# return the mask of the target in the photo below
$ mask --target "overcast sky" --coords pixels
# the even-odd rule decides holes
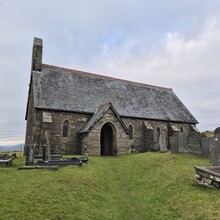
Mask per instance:
[[[214,129],[220,125],[220,13],[220,0],[214,0],[93,0],[41,0],[37,1],[29,0],[0,0],[0,110],[0,145],[7,145],[23,143],[25,134],[25,115],[31,64],[32,45],[34,36],[42,38],[44,46],[43,63],[87,71],[140,82],[172,88],[177,95],[201,124],[197,125],[201,131]]]

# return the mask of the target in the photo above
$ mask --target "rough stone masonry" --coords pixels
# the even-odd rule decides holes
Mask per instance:
[[[42,63],[43,42],[42,39],[34,38],[32,61],[32,66],[26,112],[26,122],[27,120],[25,145],[35,145],[35,154],[42,154],[44,145],[46,144],[45,132],[47,132],[51,148],[51,154],[75,154],[98,155],[111,155],[128,154],[132,152],[145,152],[154,149],[164,152],[171,149],[177,152],[193,152],[200,153],[200,147],[198,143],[198,137],[199,133],[196,127],[197,121],[190,112],[175,94],[172,89],[135,82],[125,80],[76,70],[59,67]],[[177,142],[177,150],[174,149]]]

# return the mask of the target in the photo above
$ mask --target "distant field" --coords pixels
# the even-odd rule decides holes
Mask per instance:
[[[214,137],[214,131],[205,131],[201,133],[208,137]]]
[[[209,161],[205,158],[187,155],[175,155],[168,153],[146,153],[142,154],[134,154],[125,156],[107,157],[90,157],[90,162],[82,167],[72,166],[59,168],[59,171],[32,170],[24,170],[18,171],[17,167],[24,165],[24,158],[18,158],[14,160],[14,166],[10,168],[0,168],[0,219],[19,219],[23,220],[59,219],[84,219],[95,219],[106,220],[104,219],[131,220],[136,219],[140,220],[163,219],[219,219],[220,213],[220,190],[207,189],[199,186],[194,182],[194,171],[193,166],[204,165],[208,165]]]
[[[6,150],[2,151],[4,150],[0,151],[0,155],[2,155],[6,154],[10,156],[15,153],[16,153],[16,156],[19,157],[23,156],[23,151],[4,151]]]

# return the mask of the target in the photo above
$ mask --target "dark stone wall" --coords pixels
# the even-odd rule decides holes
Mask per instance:
[[[78,134],[79,130],[91,116],[86,114],[80,114],[64,112],[38,110],[36,111],[35,126],[35,130],[34,143],[36,143],[35,152],[38,153],[42,153],[42,146],[46,144],[45,133],[46,129],[48,131],[51,148],[51,153],[62,154],[81,154],[80,137]],[[69,120],[69,131],[67,137],[63,137],[63,123],[65,120]],[[43,122],[43,114],[48,112],[51,116],[52,122]]]
[[[154,145],[159,145],[161,151],[165,151],[170,149],[170,137],[172,137],[173,133],[169,131],[170,123],[166,122],[162,121],[147,120],[137,119],[127,118],[123,118],[123,120],[127,126],[131,124],[133,127],[133,134],[134,138],[131,144],[132,148],[137,150],[135,151],[140,152],[145,152],[150,150],[154,148],[156,146]],[[182,136],[186,137],[189,133],[190,132],[190,128],[189,124],[179,123],[171,123],[172,125],[176,126],[179,130],[183,129],[181,136]],[[180,146],[184,146],[181,148],[185,148],[185,144],[186,140],[180,140]],[[145,125],[145,124],[149,124],[154,129],[147,129]],[[157,132],[157,128],[161,129],[160,130],[160,132],[159,141],[158,139]],[[189,149],[187,148],[184,150],[186,151]]]
[[[42,39],[36,38],[35,36],[33,44],[32,59],[32,70],[37,71],[41,71],[42,67],[42,60],[43,44]]]
[[[83,152],[84,154],[93,155],[100,155],[101,150],[100,141],[100,136],[101,130],[103,125],[107,123],[112,126],[113,134],[113,148],[116,156],[117,155],[124,154],[128,154],[130,151],[133,140],[129,139],[129,136],[124,128],[121,124],[120,122],[111,109],[108,109],[103,115],[100,120],[98,120],[96,124],[94,126],[90,131],[90,132],[84,135],[83,134],[82,144]]]
[[[34,140],[34,136],[35,126],[34,128],[35,121],[36,109],[35,111],[34,105],[33,88],[31,85],[30,90],[28,104],[27,108],[27,112],[26,131],[25,142],[25,146],[33,144]],[[26,150],[25,148],[24,151]]]
[[[170,148],[173,142],[170,143],[172,132],[169,131],[170,124],[168,122],[127,118],[121,118],[127,127],[131,124],[133,132],[133,138],[131,139],[112,111],[110,109],[104,113],[103,117],[97,122],[89,133],[84,135],[79,135],[79,131],[83,126],[92,116],[92,115],[77,113],[66,112],[50,111],[35,109],[33,103],[33,94],[31,90],[29,102],[29,109],[27,121],[26,144],[35,144],[35,154],[42,154],[43,147],[46,143],[45,135],[45,131],[48,131],[51,148],[51,154],[76,154],[87,153],[91,155],[100,155],[100,135],[101,127],[107,122],[111,122],[115,129],[114,132],[115,139],[114,140],[114,145],[117,150],[117,154],[127,154],[131,152],[144,152],[149,151],[157,145],[159,145],[161,151],[165,151]],[[189,124],[177,123],[171,123],[179,129],[183,128],[183,131],[178,139],[178,152],[189,152],[189,148],[185,146],[185,142],[190,130]],[[63,123],[66,119],[69,121],[69,132],[67,137],[63,137]],[[145,123],[149,124],[152,129],[147,129]],[[159,140],[158,138],[157,129],[160,129]]]

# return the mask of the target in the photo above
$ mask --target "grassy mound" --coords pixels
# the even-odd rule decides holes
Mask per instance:
[[[13,167],[7,168],[0,168],[0,186],[1,192],[0,201],[0,219],[67,219],[120,219],[145,219],[212,219],[220,217],[220,191],[216,190],[203,188],[194,183],[194,171],[193,166],[208,165],[208,159],[187,155],[175,155],[168,153],[145,153],[111,157],[89,157],[90,161],[82,167],[73,166],[63,167],[59,168],[59,171],[35,170],[24,170],[18,171],[17,167],[24,165],[24,158],[18,158],[13,161]]]

